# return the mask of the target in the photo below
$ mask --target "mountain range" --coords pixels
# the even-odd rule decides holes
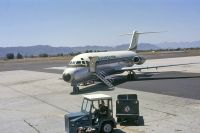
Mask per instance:
[[[27,47],[0,47],[0,57],[5,57],[7,53],[14,53],[15,55],[18,53],[20,53],[25,56],[36,55],[36,56],[43,53],[46,53],[50,55],[56,55],[60,53],[67,54],[71,53],[84,52],[88,50],[97,51],[114,51],[123,50],[127,50],[129,46],[129,44],[121,44],[123,45],[113,46],[95,46],[89,45],[91,46],[75,47],[54,47],[47,45],[25,46]],[[140,43],[138,46],[138,50],[148,50],[167,49],[186,48],[196,47],[200,47],[200,41],[196,41],[192,42],[179,42],[181,43],[173,42],[167,42],[156,44],[144,43]]]
[[[157,44],[155,45],[161,48],[162,49],[169,49],[184,48],[195,48],[200,47],[200,41],[194,41],[190,42],[165,42]]]

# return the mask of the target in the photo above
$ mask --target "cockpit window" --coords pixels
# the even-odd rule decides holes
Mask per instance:
[[[70,61],[69,65],[70,64],[75,64],[75,62],[74,61]]]
[[[79,60],[81,61],[70,61],[68,65],[70,66],[68,67],[82,67],[80,66],[85,67],[89,65],[89,62],[84,60]]]
[[[85,64],[85,61],[82,61],[82,64]]]

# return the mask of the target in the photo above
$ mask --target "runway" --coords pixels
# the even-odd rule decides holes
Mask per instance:
[[[81,87],[81,91],[79,95],[71,95],[70,92],[72,91],[71,86],[60,79],[62,70],[48,69],[46,68],[63,66],[66,64],[64,63],[40,63],[19,65],[14,64],[0,65],[0,133],[8,133],[12,132],[19,133],[25,132],[34,133],[64,133],[64,114],[75,111],[79,111],[80,109],[82,98],[82,94],[101,93],[107,94],[113,96],[114,106],[114,112],[115,110],[115,101],[118,94],[129,93],[133,93],[137,94],[140,102],[140,113],[144,118],[145,126],[135,126],[123,127],[119,126],[113,131],[116,133],[145,133],[153,132],[158,133],[162,132],[166,133],[187,132],[198,133],[200,130],[200,122],[199,118],[200,112],[200,70],[200,65],[194,65],[169,68],[164,68],[156,70],[137,72],[138,75],[136,81],[126,81],[125,75],[117,75],[116,82],[116,86],[115,90],[109,90],[102,82],[95,85],[85,87]],[[199,59],[199,57],[189,57],[192,61],[194,58]],[[160,62],[160,60],[153,60],[156,62]],[[167,59],[169,63],[171,59]],[[183,57],[182,60],[186,60]]]

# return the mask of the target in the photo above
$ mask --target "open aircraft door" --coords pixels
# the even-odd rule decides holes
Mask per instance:
[[[90,61],[89,66],[89,71],[95,73],[96,73],[96,64],[98,57],[89,57]]]

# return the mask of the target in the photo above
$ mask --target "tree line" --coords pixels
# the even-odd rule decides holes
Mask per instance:
[[[53,57],[68,56],[75,56],[82,53],[86,53],[99,52],[105,52],[106,50],[105,51],[95,50],[87,50],[84,52],[72,52],[67,54],[59,53],[55,55],[50,55],[46,53],[42,53],[37,56],[31,55],[28,56],[26,55],[23,56],[21,53],[17,53],[16,57],[14,53],[7,53],[6,55],[6,59],[20,59],[27,58],[42,57]],[[189,50],[196,50],[200,49],[200,48],[178,48],[176,49],[166,49],[152,50],[155,51],[174,51]],[[151,50],[138,50],[138,52],[149,51],[153,51]]]
[[[75,56],[79,54],[81,54],[81,52],[72,52],[67,54],[59,53],[55,55],[50,55],[46,53],[42,53],[37,56],[33,55],[28,55],[30,56],[24,55],[24,57],[21,53],[17,53],[17,55],[16,55],[13,53],[7,53],[5,58],[8,59],[20,59],[27,58],[42,57],[53,57],[68,56]],[[84,52],[83,53],[99,52],[103,52],[102,51],[96,50],[87,50]]]
[[[15,55],[12,53],[7,53],[6,56],[7,59],[14,59],[15,57]],[[22,54],[20,53],[19,52],[16,56],[16,58],[19,59],[23,59],[24,58]]]

